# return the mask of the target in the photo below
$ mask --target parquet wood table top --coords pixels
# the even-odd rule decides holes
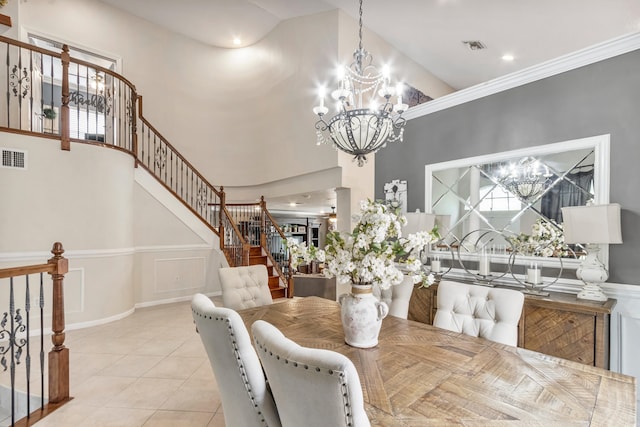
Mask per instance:
[[[346,355],[354,362],[360,376],[368,415],[373,426],[571,426],[636,426],[636,378],[519,348],[504,345],[439,329],[426,324],[389,316],[384,320],[377,348],[359,349],[346,345],[340,319],[340,307],[336,302],[316,297],[290,299],[281,303],[239,311],[248,329],[255,320],[262,319],[275,325],[288,337],[303,346],[330,349]]]

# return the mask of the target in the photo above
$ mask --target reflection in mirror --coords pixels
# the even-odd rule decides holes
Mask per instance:
[[[454,247],[462,245],[462,252],[476,252],[480,249],[493,253],[507,255],[516,246],[520,255],[534,257],[545,257],[553,264],[552,257],[575,257],[571,249],[580,251],[580,247],[563,249],[562,234],[562,206],[584,206],[589,202],[608,203],[608,157],[608,135],[605,135],[492,155],[426,166],[426,211],[437,214],[436,221],[444,244]],[[464,239],[468,234],[481,229],[494,230],[498,232],[482,249],[475,246],[474,239]]]

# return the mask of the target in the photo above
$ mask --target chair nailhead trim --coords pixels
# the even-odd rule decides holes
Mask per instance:
[[[339,370],[338,375],[340,379],[340,385],[343,391],[342,398],[343,396],[343,404],[345,411],[345,424],[348,426],[353,426],[352,413],[350,410],[351,404],[350,404],[347,384],[345,380],[345,373]],[[276,358],[276,360],[281,360],[280,356],[276,354],[274,355],[273,351],[267,349],[267,347],[261,344],[254,336],[254,340],[259,349],[270,356]],[[300,367],[299,363],[295,361],[291,361],[283,358],[284,364],[293,366],[294,367]],[[328,368],[327,373],[332,376],[336,374],[336,371]],[[319,373],[322,372],[322,368],[315,366],[315,371]],[[301,365],[307,370],[309,369],[309,365]]]
[[[250,399],[258,416],[261,424],[266,427],[269,427],[260,409],[255,397],[252,392],[245,369],[241,361],[242,360],[238,349],[230,319],[222,316],[207,316],[192,309],[192,313],[196,316],[211,320],[222,321],[226,323],[228,327],[229,335],[235,356],[238,363],[237,365],[241,375],[244,379],[243,383]]]

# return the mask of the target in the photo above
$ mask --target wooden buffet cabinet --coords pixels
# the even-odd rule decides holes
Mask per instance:
[[[525,301],[519,325],[518,346],[524,348],[609,370],[609,341],[610,315],[616,301],[612,299],[602,302],[578,300],[574,294],[551,292],[549,298],[525,294]],[[432,325],[436,310],[437,283],[428,288],[415,288],[410,301],[408,318]]]

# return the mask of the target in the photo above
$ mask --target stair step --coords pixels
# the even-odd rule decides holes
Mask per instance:
[[[271,289],[271,294],[273,299],[286,297],[286,288],[282,287],[275,289]]]
[[[261,264],[266,266],[267,264],[267,256],[250,256],[249,259],[249,265],[257,265]]]
[[[251,246],[249,252],[249,256],[262,256],[262,248],[259,246]]]
[[[268,282],[269,286],[270,289],[274,289],[280,287],[281,284],[279,276],[275,276],[271,275],[273,276],[269,276]]]

